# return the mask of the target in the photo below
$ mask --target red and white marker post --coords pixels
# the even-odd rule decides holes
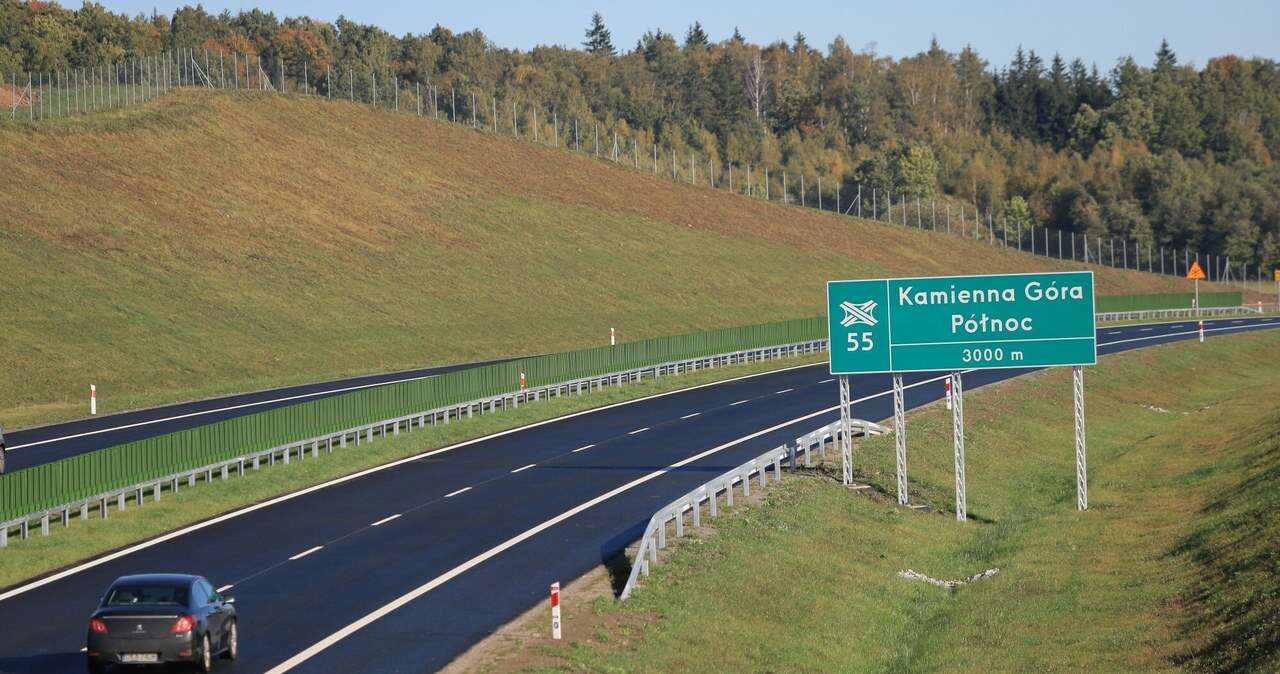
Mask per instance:
[[[951,379],[948,375],[944,381],[945,398],[947,410],[952,410],[952,386]]]
[[[527,383],[526,376],[524,372],[520,372],[519,379],[519,388],[522,390],[526,388]]]
[[[91,415],[96,415],[97,402],[96,401],[96,385],[91,384],[90,389],[90,411]]]
[[[1204,328],[1204,324],[1203,320],[1198,321],[1199,335],[1199,342],[1203,343],[1205,338]]]
[[[610,346],[616,346],[616,334],[615,330],[612,326],[610,329]]]
[[[551,615],[552,621],[552,638],[557,640],[561,639],[561,624],[560,601],[560,585],[557,581],[550,586]]]

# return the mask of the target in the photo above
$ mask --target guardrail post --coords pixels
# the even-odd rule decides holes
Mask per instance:
[[[24,517],[21,522],[20,527],[20,540],[26,540],[29,536],[29,524],[28,520]]]
[[[252,469],[256,471],[259,470],[260,455],[254,455],[252,458]],[[343,439],[344,441],[344,447],[345,445],[345,435]]]
[[[318,458],[319,454],[319,440],[313,440],[312,445],[312,458]]]
[[[760,486],[762,490],[767,486],[766,471],[767,473],[767,464],[758,467]]]
[[[136,489],[135,500],[136,505],[140,506],[144,504],[144,494],[143,487],[140,486]]]
[[[69,506],[63,508],[61,515],[61,522],[63,527],[65,528],[69,527],[70,509]]]
[[[346,448],[347,444],[347,435],[344,431],[340,437],[339,444],[339,448]],[[254,469],[257,469],[257,462],[255,457]]]
[[[6,548],[8,544],[8,532],[9,524],[0,524],[0,548]]]
[[[701,505],[700,503],[701,499],[701,495],[696,495],[691,503],[692,517],[692,524],[695,529],[700,527]]]
[[[291,448],[286,446],[283,451],[283,462],[286,466],[290,464],[290,460]],[[370,429],[370,442],[372,439],[372,429]]]
[[[666,545],[666,522],[664,518],[663,520],[658,522],[658,529],[657,533],[658,543],[657,547],[660,549],[665,549]]]
[[[750,496],[750,468],[741,476],[741,481],[743,489],[743,494],[744,498]]]
[[[684,520],[683,503],[677,507],[675,519],[675,530],[677,538],[682,538],[684,535]]]
[[[195,486],[197,479],[197,475],[195,471],[192,471],[188,476],[188,486],[193,487]],[[255,459],[255,469],[257,468],[256,461],[257,456]]]
[[[87,500],[81,504],[80,517],[82,521],[87,521],[89,512],[89,503]]]
[[[787,450],[788,456],[788,464],[789,468],[793,473],[797,468],[797,447],[793,446],[788,446]]]
[[[41,516],[41,532],[42,536],[47,537],[49,534],[49,516],[47,512]]]
[[[108,499],[105,497],[103,497],[100,502],[99,506],[100,516],[101,519],[106,520],[108,517],[109,508],[108,503]]]
[[[228,464],[223,464],[221,468],[221,480],[228,480]]]
[[[731,476],[727,481],[725,486],[726,498],[726,507],[733,507],[733,479]]]

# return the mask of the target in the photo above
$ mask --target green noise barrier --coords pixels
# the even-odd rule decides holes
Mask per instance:
[[[1102,313],[1172,309],[1185,309],[1194,307],[1195,292],[1101,296],[1096,297],[1096,311]],[[1225,307],[1239,307],[1242,302],[1242,292],[1201,292],[1199,296],[1201,308]]]
[[[279,408],[107,448],[0,476],[0,522],[255,452],[381,421],[517,391],[521,372],[526,375],[529,388],[555,384],[688,359],[826,338],[825,319],[817,317],[665,337],[532,357],[456,371],[428,378],[376,387]]]

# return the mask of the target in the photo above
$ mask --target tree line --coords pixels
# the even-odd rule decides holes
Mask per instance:
[[[541,46],[525,51],[496,46],[479,30],[455,32],[439,25],[428,33],[396,35],[342,18],[331,23],[252,10],[214,15],[197,6],[182,6],[171,15],[125,16],[89,2],[74,10],[39,1],[0,0],[0,73],[63,71],[184,48],[259,57],[269,78],[279,74],[318,93],[360,91],[394,82],[411,92],[417,87],[472,92],[554,111],[562,118],[597,118],[613,133],[721,163],[727,162],[820,177],[827,186],[860,184],[914,198],[942,193],[1009,222],[1041,225],[1096,237],[1120,237],[1146,244],[1221,254],[1252,266],[1280,259],[1280,91],[1280,69],[1273,60],[1223,55],[1198,68],[1180,63],[1172,47],[1163,42],[1149,66],[1124,57],[1107,71],[1056,55],[1047,62],[1033,50],[1019,49],[1010,64],[994,68],[971,47],[949,52],[933,39],[925,50],[900,60],[851,46],[840,36],[820,50],[799,33],[790,40],[755,45],[737,31],[717,42],[696,22],[680,37],[658,28],[647,32],[629,49],[618,47],[599,13],[590,18],[581,47]],[[463,116],[471,113],[472,100],[465,94],[452,102]]]

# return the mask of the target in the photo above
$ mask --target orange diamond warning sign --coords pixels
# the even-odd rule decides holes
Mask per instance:
[[[1194,261],[1191,266],[1186,275],[1186,280],[1203,280],[1207,278],[1198,261]]]

